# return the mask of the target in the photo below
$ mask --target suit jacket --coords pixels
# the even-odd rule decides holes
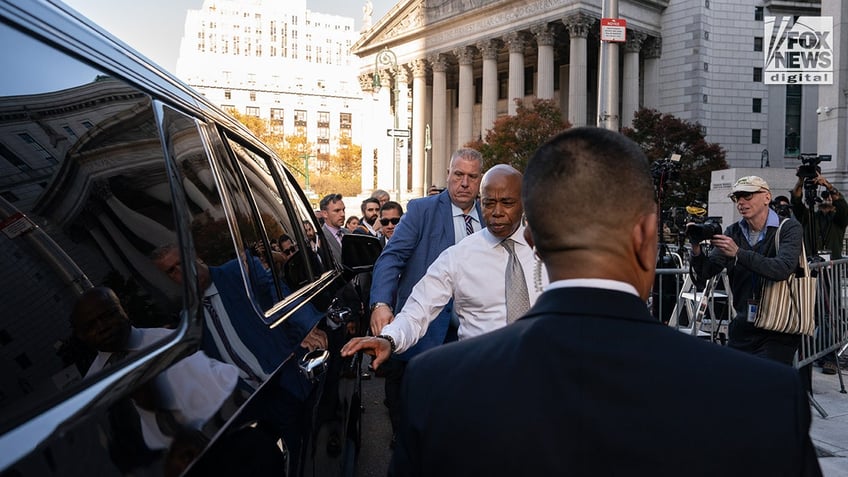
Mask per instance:
[[[450,197],[446,190],[439,194],[410,201],[404,214],[375,264],[370,295],[371,304],[381,302],[393,304],[396,313],[402,309],[414,286],[425,273],[430,264],[447,248],[455,243],[454,226]],[[423,351],[443,343],[449,326],[452,307],[451,301],[430,325],[425,335],[410,350],[393,356],[404,361]],[[475,206],[482,223],[482,213],[478,202]]]
[[[325,240],[324,241],[328,246],[337,264],[341,264],[341,245],[333,233],[328,229],[326,224],[323,224],[321,227],[325,236]],[[339,229],[345,234],[348,231],[343,227]]]
[[[640,298],[623,292],[584,288],[547,290],[525,317],[506,327],[482,336],[442,346],[416,357],[407,366],[403,382],[402,419],[389,475],[418,476],[482,475],[491,476],[542,475],[636,475],[679,476],[822,475],[809,434],[810,408],[798,374],[793,368],[688,336],[653,319]]]

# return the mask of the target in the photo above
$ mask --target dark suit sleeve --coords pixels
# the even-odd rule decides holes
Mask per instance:
[[[376,262],[374,266],[370,297],[371,304],[378,302],[394,304],[397,293],[399,275],[404,271],[408,259],[419,245],[426,209],[421,208],[419,200],[414,200],[409,203],[407,212],[402,217],[395,229],[394,233]]]
[[[418,433],[417,427],[413,422],[414,418],[424,415],[427,410],[423,408],[427,404],[418,400],[422,391],[422,387],[416,387],[422,380],[416,364],[421,360],[412,360],[405,370],[401,391],[401,415],[397,438],[390,463],[388,473],[390,477],[396,477],[418,476],[422,475],[421,448],[417,437]]]
[[[800,434],[801,450],[801,465],[802,467],[800,475],[807,477],[819,477],[823,476],[816,451],[809,433],[811,422],[811,415],[810,404],[806,392],[801,384],[797,374],[796,375],[796,392],[798,405],[797,414],[797,427]]]

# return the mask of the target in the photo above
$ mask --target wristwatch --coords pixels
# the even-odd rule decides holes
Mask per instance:
[[[394,340],[391,336],[387,335],[384,335],[380,334],[382,335],[377,335],[376,338],[383,339],[389,342],[390,346],[391,353],[395,353],[396,349],[396,345]]]
[[[375,303],[371,305],[370,310],[372,312],[377,308],[383,306],[387,307],[390,311],[390,312],[394,312],[392,306],[387,303],[381,302],[375,302]]]

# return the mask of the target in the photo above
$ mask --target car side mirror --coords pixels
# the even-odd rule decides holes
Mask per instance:
[[[345,271],[353,275],[370,272],[373,268],[374,264],[382,251],[382,244],[378,238],[367,234],[345,234],[342,238],[342,264]]]

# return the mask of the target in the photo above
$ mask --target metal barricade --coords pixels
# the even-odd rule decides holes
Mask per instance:
[[[833,261],[814,262],[810,266],[811,271],[817,278],[816,309],[816,328],[813,336],[805,336],[802,340],[797,363],[799,368],[812,363],[828,354],[840,351],[848,342],[848,299],[848,259],[841,259]]]
[[[848,346],[848,258],[831,261],[816,262],[810,265],[811,270],[817,277],[816,318],[816,331],[812,337],[803,337],[796,366],[799,368],[814,362],[828,354],[841,351]],[[679,296],[689,270],[685,268],[667,268],[656,270],[655,288],[652,292],[649,305],[653,316],[659,320],[667,323],[673,307],[679,303]]]

